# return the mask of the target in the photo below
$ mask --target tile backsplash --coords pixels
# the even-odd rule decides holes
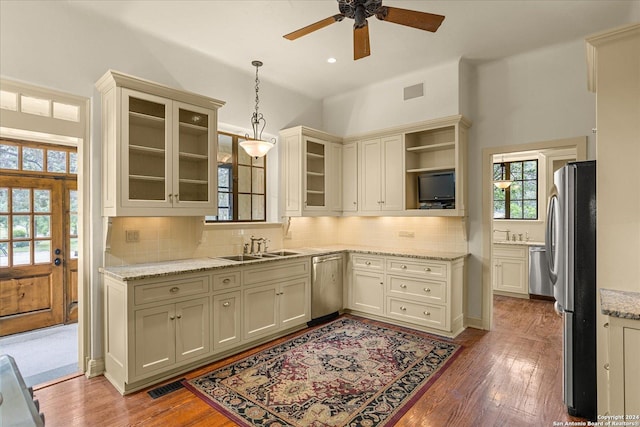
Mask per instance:
[[[305,247],[319,247],[337,244],[375,246],[394,248],[404,248],[451,252],[467,252],[468,248],[463,229],[464,224],[460,218],[388,217],[333,217],[291,218],[290,224],[227,224],[203,225],[201,217],[161,217],[155,218],[113,217],[108,242],[110,248],[105,254],[105,266],[111,266],[182,259],[239,254],[252,235],[269,239],[269,249]],[[127,231],[138,231],[138,241],[126,241]]]

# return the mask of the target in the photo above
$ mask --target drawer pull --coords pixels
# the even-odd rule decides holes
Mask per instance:
[[[224,308],[225,307],[229,307],[230,305],[230,303],[228,302],[226,302],[222,304]]]
[[[168,291],[171,293],[175,293],[179,292],[179,287],[173,287]]]
[[[407,269],[407,266],[403,264],[402,266],[401,264],[401,269]]]
[[[604,328],[608,328],[609,327],[609,323],[608,322],[603,325]]]
[[[228,278],[226,278],[221,282],[227,284],[228,282],[229,284],[231,280]]]
[[[428,311],[424,311],[424,315],[429,316],[432,314]]]
[[[367,265],[371,265],[371,262],[370,261],[366,261],[365,264]]]
[[[427,267],[424,269],[426,272],[431,272],[431,268]]]
[[[401,284],[400,287],[401,288],[405,289],[406,287],[407,289],[407,285],[405,284]]]
[[[405,311],[408,309],[404,306],[400,306],[400,310]]]
[[[426,293],[430,293],[431,291],[431,289],[429,288],[424,288],[424,290]]]

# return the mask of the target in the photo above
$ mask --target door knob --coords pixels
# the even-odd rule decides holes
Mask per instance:
[[[56,266],[60,266],[61,264],[61,259],[59,258],[55,258],[54,263]]]
[[[54,251],[56,255],[60,255],[61,254],[61,250],[58,248],[56,249],[54,250],[56,251]]]

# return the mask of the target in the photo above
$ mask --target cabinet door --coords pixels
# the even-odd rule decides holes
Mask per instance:
[[[176,123],[173,127],[173,144],[174,148],[173,163],[172,192],[170,193],[174,207],[195,208],[205,208],[217,211],[217,178],[215,157],[217,144],[215,131],[216,127],[216,111],[177,102],[173,102],[173,116]]]
[[[305,174],[304,179],[305,187],[305,200],[304,209],[311,211],[318,210],[323,211],[327,209],[327,193],[328,187],[326,170],[327,171],[329,144],[323,141],[313,139],[304,137],[305,151]]]
[[[275,332],[278,328],[277,294],[278,290],[277,285],[267,285],[246,289],[243,292],[244,328],[244,334],[243,338],[249,340]]]
[[[361,211],[379,211],[381,208],[381,193],[382,175],[383,171],[382,166],[382,152],[380,146],[382,142],[378,139],[362,141],[360,144],[360,157],[361,155],[360,168],[361,166],[359,183],[360,193],[360,201],[359,206]]]
[[[290,216],[302,216],[302,197],[302,160],[301,136],[298,134],[281,137],[280,144],[281,153],[280,157],[281,163],[281,169],[282,191],[284,198],[284,205],[285,215]]]
[[[326,169],[326,180],[328,185],[327,192],[327,205],[328,211],[338,213],[342,211],[342,173],[343,149],[341,144],[334,143],[330,143],[327,145],[328,151],[328,159]]]
[[[135,346],[134,365],[135,377],[145,376],[162,370],[175,364],[175,307],[173,304],[134,311],[134,320],[135,324],[134,333]]]
[[[382,210],[399,211],[404,209],[404,157],[402,139],[400,135],[382,139],[383,159],[383,173],[381,205]]]
[[[307,277],[286,281],[280,285],[278,305],[279,304],[280,327],[285,329],[302,324],[310,320],[310,279]]]
[[[384,275],[381,273],[375,273],[364,271],[354,270],[351,283],[351,309],[374,314],[384,314],[384,284],[383,279]]]
[[[503,258],[497,258],[495,266],[495,276],[496,280],[494,289],[502,291],[524,294],[528,294],[526,273],[525,265],[525,261],[517,259]]]
[[[354,212],[358,210],[358,156],[357,143],[353,143],[343,146],[342,151],[342,208],[344,212]]]
[[[177,303],[175,308],[176,334],[175,338],[176,346],[176,362],[177,362],[202,356],[210,352],[210,314],[209,297]]]
[[[170,140],[172,133],[171,123],[172,117],[171,101],[163,98],[126,89],[122,89],[122,134],[121,157],[122,167],[121,188],[115,191],[121,194],[120,204],[125,207],[171,207],[171,201],[169,196],[172,184],[172,157]]]
[[[241,308],[240,295],[240,291],[213,296],[213,341],[214,352],[231,347],[240,342],[241,337],[240,322],[240,312]]]

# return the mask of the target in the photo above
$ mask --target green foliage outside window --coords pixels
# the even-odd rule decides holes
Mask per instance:
[[[538,160],[527,160],[525,161],[504,162],[504,179],[508,179],[512,180],[511,186],[504,190],[498,188],[494,186],[493,193],[494,219],[511,219],[534,220],[538,219]],[[501,163],[493,163],[493,179],[498,180],[502,179],[502,170]]]

